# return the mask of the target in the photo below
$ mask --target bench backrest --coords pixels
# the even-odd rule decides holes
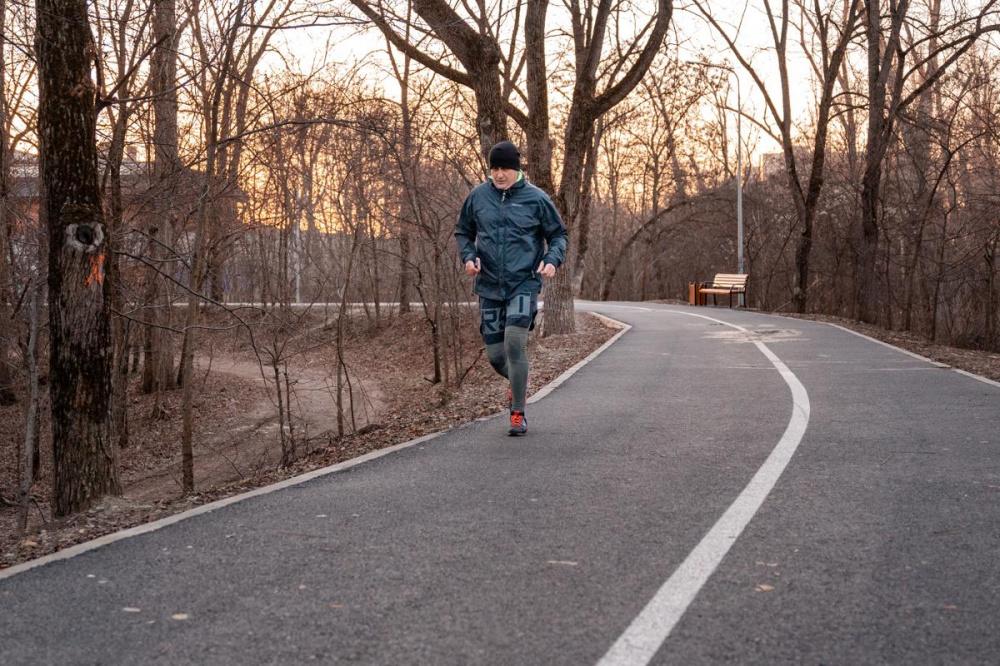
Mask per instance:
[[[717,288],[724,288],[741,290],[745,290],[748,277],[748,274],[716,274],[713,280],[712,287]]]

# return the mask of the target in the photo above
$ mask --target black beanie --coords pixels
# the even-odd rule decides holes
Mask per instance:
[[[490,168],[503,168],[516,170],[520,170],[520,154],[516,146],[509,141],[503,141],[498,143],[490,150],[489,157],[489,164]]]

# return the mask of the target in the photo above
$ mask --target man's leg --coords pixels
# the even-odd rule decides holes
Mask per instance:
[[[486,346],[486,351],[488,359],[493,368],[501,375],[506,378],[508,377],[508,369],[504,341],[505,309],[505,302],[480,297],[480,312],[481,318],[480,331]]]
[[[527,342],[529,329],[525,327],[507,325],[503,345],[505,349],[507,362],[507,371],[513,395],[511,409],[514,411],[525,412],[525,406],[527,383],[529,368],[529,363],[527,355]]]
[[[506,303],[506,322],[504,342],[508,376],[510,380],[513,396],[511,410],[524,413],[529,369],[529,362],[527,354],[527,343],[529,331],[533,326],[534,318],[537,311],[537,297],[530,295],[517,295]]]

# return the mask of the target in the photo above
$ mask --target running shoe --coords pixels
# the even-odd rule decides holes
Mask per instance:
[[[520,411],[511,411],[510,416],[510,423],[509,436],[520,436],[526,434],[527,430],[526,418],[524,413]]]

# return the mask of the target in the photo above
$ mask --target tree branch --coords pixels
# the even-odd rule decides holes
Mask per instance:
[[[372,9],[368,2],[364,0],[349,0],[352,4],[365,14],[395,47],[428,69],[454,82],[468,87],[472,85],[472,79],[468,74],[443,64],[440,60],[432,57],[417,48],[398,34],[386,20],[384,16]]]

